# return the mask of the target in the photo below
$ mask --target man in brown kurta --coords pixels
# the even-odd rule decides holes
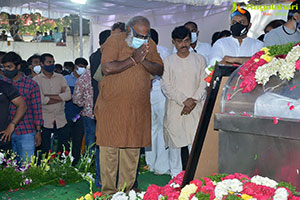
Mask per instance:
[[[102,52],[102,58],[101,65],[103,74],[105,75],[99,84],[99,95],[96,103],[95,114],[97,121],[96,133],[97,139],[97,143],[100,147],[100,163],[102,186],[103,195],[112,194],[122,189],[125,183],[126,185],[125,191],[128,192],[132,187],[134,183],[139,159],[140,147],[151,146],[151,110],[150,101],[151,75],[162,75],[163,71],[163,66],[162,61],[157,51],[155,43],[149,38],[150,24],[148,20],[141,16],[137,16],[130,19],[126,25],[127,32],[111,35],[106,42],[101,48]],[[119,178],[116,181],[117,173]]]

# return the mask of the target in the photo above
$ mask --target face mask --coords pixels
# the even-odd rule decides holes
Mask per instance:
[[[237,23],[232,25],[231,24],[230,30],[233,36],[239,37],[240,36],[246,35],[248,31],[248,25],[242,25],[241,23]]]
[[[16,69],[15,69],[11,71],[7,70],[4,70],[4,74],[7,78],[12,79],[18,74],[18,70]]]
[[[42,66],[38,65],[34,67],[33,70],[36,74],[39,74],[41,71],[41,67]]]
[[[76,72],[78,75],[82,75],[86,70],[86,69],[82,67],[78,67],[76,71]]]
[[[146,40],[134,37],[133,38],[131,46],[132,48],[136,49],[143,45],[143,44],[148,42],[148,39]]]
[[[197,40],[197,33],[195,32],[191,32],[191,44],[195,43]]]
[[[54,66],[55,68],[54,64],[50,65],[44,65],[44,67],[43,67],[47,72],[52,73],[54,70]]]

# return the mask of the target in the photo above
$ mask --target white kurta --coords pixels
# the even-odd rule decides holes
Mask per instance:
[[[178,148],[192,144],[197,128],[206,94],[206,83],[204,79],[206,75],[205,72],[206,63],[204,57],[191,51],[187,58],[181,58],[176,54],[171,55],[164,60],[164,72],[161,83],[162,89],[167,99],[166,102],[166,111],[164,119],[164,137],[166,146],[169,146],[173,148]],[[197,100],[197,104],[190,114],[186,115],[180,115],[184,106],[183,102],[188,98],[193,98]]]

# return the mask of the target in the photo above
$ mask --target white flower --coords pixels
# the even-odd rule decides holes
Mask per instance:
[[[90,158],[89,157],[87,162],[90,163],[91,163],[92,159]]]
[[[273,195],[273,200],[287,200],[289,195],[286,189],[284,188],[278,188],[279,189],[276,189],[274,197]]]
[[[0,152],[0,164],[4,163],[3,162],[4,156],[4,154]]]
[[[198,198],[194,196],[193,197],[191,200],[198,200]]]
[[[277,182],[273,180],[266,177],[262,177],[258,175],[256,176],[255,176],[251,178],[251,182],[256,184],[259,185],[267,186],[275,189],[278,184]]]
[[[136,200],[137,196],[135,191],[134,190],[130,190],[129,194],[127,195],[129,195],[129,199],[132,200]]]
[[[174,182],[170,184],[170,187],[175,188],[179,188],[180,186],[180,185]]]
[[[291,50],[287,55],[286,58],[287,62],[295,62],[299,59],[300,51],[300,46],[298,45],[299,46],[294,46]]]
[[[227,179],[220,182],[218,182],[216,187],[214,191],[217,200],[222,200],[222,199],[224,195],[228,195],[229,191],[232,192],[237,193],[242,191],[243,189],[243,183],[237,179]]]
[[[261,66],[256,70],[255,74],[255,78],[258,84],[262,84],[264,85],[268,82],[270,77],[277,74],[277,73],[279,69],[281,64],[281,60],[279,59],[274,58],[271,62],[267,63],[262,66]]]
[[[128,200],[128,196],[127,198],[126,193],[122,192],[118,192],[113,195],[111,200]]]
[[[140,192],[142,193],[137,193],[137,196],[141,198],[139,199],[143,199],[146,192]]]
[[[73,163],[74,159],[74,157],[72,156],[70,156],[71,163]]]

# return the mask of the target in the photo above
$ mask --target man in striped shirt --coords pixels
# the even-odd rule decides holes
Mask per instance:
[[[9,52],[3,56],[2,61],[4,68],[2,79],[16,87],[21,95],[25,101],[27,105],[27,111],[24,116],[22,120],[18,123],[14,123],[15,129],[11,137],[12,139],[12,145],[13,151],[17,153],[23,161],[31,157],[34,153],[35,147],[41,145],[41,126],[43,125],[41,103],[41,99],[39,87],[37,83],[21,73],[20,71],[22,58],[14,52]],[[17,109],[15,105],[11,104],[10,109],[10,116],[15,116]]]

